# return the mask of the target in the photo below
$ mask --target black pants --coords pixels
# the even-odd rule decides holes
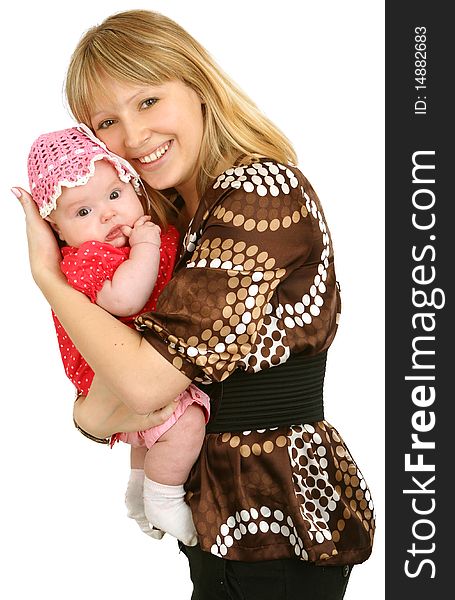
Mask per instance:
[[[304,561],[291,559],[251,562],[225,560],[200,550],[200,546],[190,547],[180,545],[181,549],[188,558],[193,589],[191,600],[343,600],[351,570],[349,566],[331,567],[315,566]]]

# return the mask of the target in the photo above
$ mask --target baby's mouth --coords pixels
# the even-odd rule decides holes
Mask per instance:
[[[123,235],[121,228],[123,226],[119,225],[118,225],[113,228],[110,231],[107,235],[105,239],[107,240],[105,241],[111,241],[122,235]]]

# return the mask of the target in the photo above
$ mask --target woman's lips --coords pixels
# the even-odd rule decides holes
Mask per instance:
[[[168,150],[173,140],[168,140],[153,150],[154,151],[137,159],[143,164],[149,164],[155,162],[161,158]]]
[[[133,159],[136,166],[139,170],[153,170],[154,167],[162,164],[165,160],[167,156],[170,152],[173,144],[173,140],[170,140],[162,144],[150,154],[142,156],[138,158]]]

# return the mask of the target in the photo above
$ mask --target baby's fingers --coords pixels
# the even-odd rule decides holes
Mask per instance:
[[[143,215],[134,223],[134,227],[138,227],[141,226],[148,221],[151,221],[151,216],[147,215]]]
[[[122,227],[121,225],[121,230],[124,235],[129,238],[130,237],[133,230],[132,228],[127,225],[123,225]]]

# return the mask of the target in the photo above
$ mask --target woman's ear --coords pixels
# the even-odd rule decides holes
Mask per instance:
[[[201,105],[201,106],[205,106],[206,104],[206,102],[202,93],[201,90],[197,89],[196,88],[196,87],[190,84],[185,82],[187,86],[188,87],[196,94]]]

